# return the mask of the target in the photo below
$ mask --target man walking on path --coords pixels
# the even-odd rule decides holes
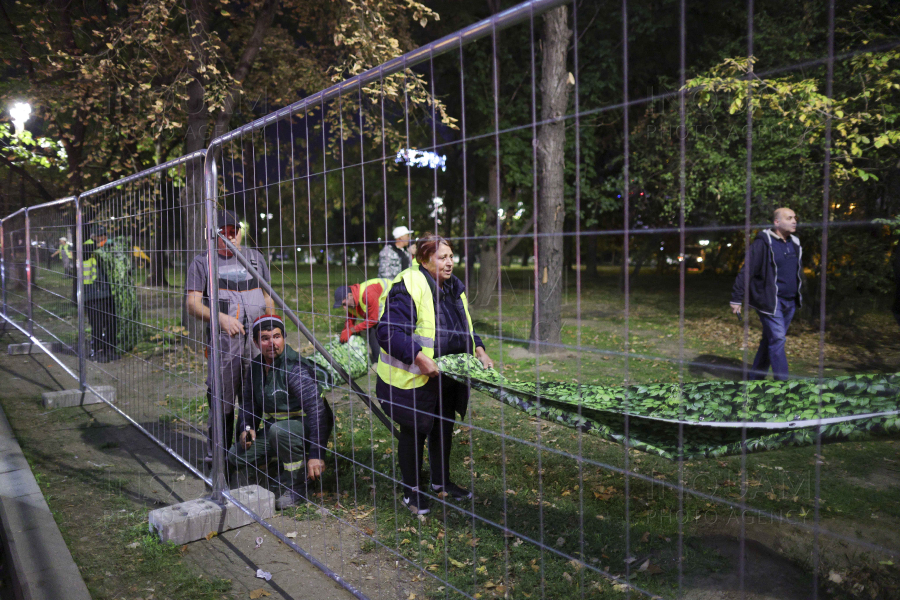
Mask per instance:
[[[409,245],[411,232],[406,226],[398,226],[393,229],[392,234],[395,241],[386,245],[379,254],[379,258],[378,277],[383,279],[392,280],[402,271],[410,267],[411,263],[411,257],[409,253],[406,249]]]
[[[216,357],[208,356],[207,397],[211,404],[212,376],[212,365],[214,360],[218,361],[222,378],[224,433],[223,447],[227,449],[233,442],[235,399],[240,397],[243,377],[252,356],[256,353],[250,338],[250,325],[261,315],[274,312],[273,300],[262,289],[254,274],[250,273],[227,248],[221,239],[217,239],[218,291],[219,304],[217,312],[220,329],[220,355]],[[185,286],[187,294],[187,311],[193,317],[208,323],[211,317],[208,286],[209,274],[207,255],[205,251],[195,257],[188,270]],[[217,215],[217,224],[221,233],[240,249],[239,240],[240,222],[232,211],[218,210]],[[240,250],[265,281],[270,282],[269,268],[261,254],[257,250],[248,248]],[[213,411],[210,409],[207,458],[211,460],[212,452]]]
[[[763,328],[763,335],[750,374],[750,379],[764,379],[771,367],[775,380],[788,380],[788,363],[785,351],[785,336],[795,312],[802,302],[802,290],[805,280],[802,265],[802,250],[799,239],[794,234],[798,225],[795,212],[788,208],[777,208],[774,214],[774,227],[759,232],[750,246],[748,261],[743,265],[735,281],[730,304],[733,314],[740,314],[746,291],[749,295],[749,306],[758,312]],[[745,270],[749,271],[749,287],[745,291]]]
[[[377,362],[380,350],[375,333],[375,327],[378,323],[380,310],[380,297],[383,291],[390,284],[390,280],[376,278],[357,284],[337,288],[334,295],[335,303],[332,308],[345,308],[347,312],[347,320],[340,336],[340,343],[347,343],[351,335],[365,332],[369,346],[371,363]]]

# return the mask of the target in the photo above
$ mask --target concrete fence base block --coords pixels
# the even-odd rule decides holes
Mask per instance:
[[[199,540],[206,537],[212,532],[218,534],[250,524],[255,521],[231,503],[221,506],[207,499],[197,499],[149,512],[149,523],[150,531],[157,534],[162,542],[170,541],[179,545]],[[265,519],[271,518],[275,513],[275,498],[273,493],[257,485],[251,485],[234,490],[230,493],[241,503]]]
[[[10,344],[8,346],[8,355],[28,355],[32,353],[32,351],[41,352],[40,347],[30,342],[24,342],[26,343]]]
[[[104,401],[114,403],[116,400],[116,388],[109,386],[95,386],[94,389],[97,393],[90,391],[82,391],[76,389],[42,393],[43,404],[44,408],[55,408],[72,407],[100,403]]]
[[[30,342],[25,342],[21,343],[8,345],[8,355],[28,355],[34,353],[41,353],[45,350],[40,346]],[[71,346],[58,341],[52,342],[48,342],[42,341],[47,350],[53,354],[62,355],[68,355],[72,356],[77,355],[77,345]],[[85,350],[87,354],[89,351],[89,344],[86,343],[87,348]]]

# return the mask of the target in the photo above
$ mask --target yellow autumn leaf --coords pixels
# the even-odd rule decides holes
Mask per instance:
[[[249,598],[256,599],[267,596],[270,596],[271,594],[265,590],[261,588],[254,590],[249,593]]]

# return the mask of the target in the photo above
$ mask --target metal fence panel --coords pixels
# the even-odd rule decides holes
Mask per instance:
[[[681,598],[710,587],[733,587],[741,594],[764,591],[772,569],[794,569],[797,597],[812,596],[860,576],[835,555],[838,546],[866,563],[865,577],[886,576],[900,549],[857,516],[896,512],[880,470],[865,480],[834,465],[851,460],[856,468],[880,452],[888,463],[893,440],[870,437],[900,429],[896,347],[884,331],[894,323],[874,294],[867,331],[878,358],[848,366],[847,326],[828,303],[838,286],[847,284],[861,237],[890,236],[853,202],[844,209],[832,196],[831,113],[822,124],[823,146],[802,160],[804,179],[767,157],[774,136],[763,106],[692,107],[713,85],[688,89],[687,35],[693,25],[686,1],[644,14],[642,7],[548,0],[516,6],[216,138],[207,150],[84,193],[75,202],[20,211],[2,220],[4,310],[10,319],[88,358],[87,385],[115,384],[119,411],[213,486],[213,498],[234,500],[228,488],[256,482],[280,496],[280,514],[270,521],[242,506],[273,534],[360,598],[581,598],[608,595]],[[732,273],[750,258],[751,242],[786,196],[807,207],[798,272],[815,279],[802,288],[809,315],[791,330],[791,377],[756,383],[767,354],[751,367],[757,337],[777,337],[765,310],[749,318],[751,270]],[[325,391],[300,409],[286,400],[304,394],[287,369],[263,360],[277,343],[250,338],[256,317],[271,312],[286,315],[286,343]],[[728,103],[759,78],[822,68],[830,104],[835,62],[851,61],[857,51],[834,56],[835,6],[830,3],[825,52],[799,64],[777,64],[717,81]],[[467,313],[454,278],[443,288],[432,256],[418,270],[403,237],[422,246],[426,234],[442,234],[456,255],[443,257],[466,290]],[[74,229],[83,258],[82,329],[71,306],[72,276],[50,250]],[[434,358],[442,373],[415,402],[383,382],[430,370],[428,347],[454,350]],[[649,20],[680,52],[657,60],[653,43],[635,43]],[[773,568],[755,544],[789,537],[794,550]],[[468,328],[468,315],[488,354],[474,358],[456,333]],[[632,90],[633,78],[677,83],[670,92]],[[754,6],[747,5],[746,54],[754,57]],[[399,315],[404,301],[420,321],[395,327]],[[865,259],[887,264],[887,241]],[[383,326],[375,340],[367,317],[374,308]],[[397,263],[411,266],[405,280],[385,270]],[[322,477],[306,481],[317,460],[325,462]],[[845,484],[873,491],[846,498]],[[726,157],[713,166],[696,167],[708,155]],[[394,285],[396,296],[362,294]],[[244,396],[283,404],[242,405]],[[708,571],[727,570],[729,577],[710,582]],[[79,330],[89,329],[89,343],[73,342]],[[249,456],[240,445],[256,434]],[[407,352],[392,345],[414,339]],[[809,146],[801,135],[790,148]]]
[[[78,372],[79,341],[83,340],[78,317],[77,294],[77,247],[75,238],[77,198],[67,198],[29,208],[28,214],[31,254],[31,270],[32,310],[34,318],[34,335],[39,339],[47,342],[57,355],[69,356],[74,371]]]
[[[29,307],[27,289],[28,285],[26,247],[27,249],[26,224],[26,217],[25,208],[4,218],[3,223],[3,246],[5,273],[4,290],[5,294],[4,305],[6,313],[10,318],[27,327],[28,323]]]
[[[203,251],[204,240],[190,237],[192,223],[202,211],[202,191],[196,182],[202,182],[203,152],[198,152],[84,193],[80,197],[83,221],[85,323],[90,333],[85,344],[88,386],[111,385],[117,389],[117,409],[193,470],[202,475],[207,454],[205,416],[208,410],[204,381],[206,377],[204,354],[207,346],[204,328],[191,327],[185,312],[184,278],[192,258]]]

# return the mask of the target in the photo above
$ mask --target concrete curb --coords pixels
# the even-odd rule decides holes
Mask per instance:
[[[90,595],[77,567],[62,537],[51,512],[42,494],[1,407],[0,408],[0,540],[15,598],[23,600],[90,600]]]

